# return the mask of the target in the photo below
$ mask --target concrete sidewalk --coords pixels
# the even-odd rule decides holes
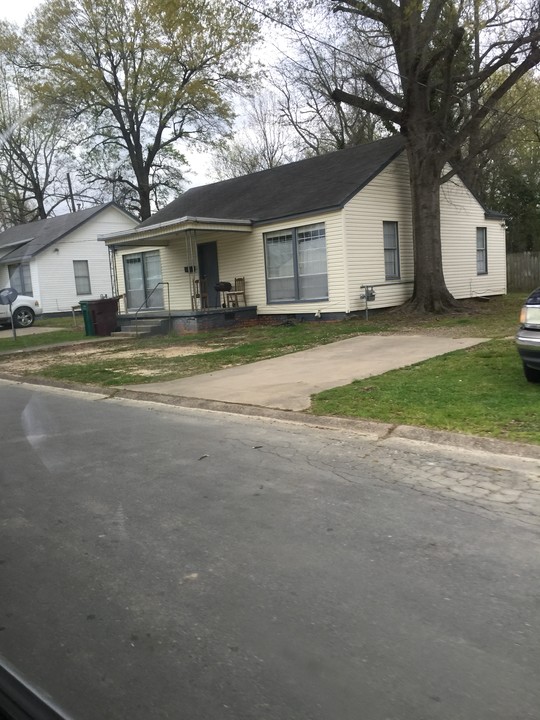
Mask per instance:
[[[348,384],[357,379],[361,379],[413,364],[429,358],[476,345],[486,340],[479,338],[452,338],[432,336],[392,335],[363,335],[279,357],[178,380],[129,386],[128,390],[139,390],[150,393],[196,398],[298,411],[310,408],[310,396],[327,389]]]

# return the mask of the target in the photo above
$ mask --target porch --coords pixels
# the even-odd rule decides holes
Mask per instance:
[[[257,318],[257,305],[249,304],[250,280],[244,260],[246,241],[251,237],[252,223],[248,220],[185,217],[180,219],[153,226],[141,226],[137,229],[110,235],[104,238],[110,250],[111,279],[115,294],[121,298],[119,316],[120,331],[128,336],[168,332],[183,333],[231,326]]]
[[[173,333],[174,334],[183,334],[221,328],[227,328],[253,321],[257,318],[257,306],[238,306],[238,307],[179,310],[151,310],[142,311],[137,314],[126,312],[118,314],[119,333],[114,334],[126,337],[137,337],[148,335]]]

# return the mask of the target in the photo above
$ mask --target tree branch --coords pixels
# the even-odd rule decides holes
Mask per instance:
[[[403,117],[402,113],[392,110],[382,103],[371,100],[365,99],[356,95],[351,94],[339,89],[335,89],[332,94],[332,99],[338,103],[342,102],[352,106],[357,107],[369,113],[373,113],[382,119],[386,121],[398,124],[402,123]]]

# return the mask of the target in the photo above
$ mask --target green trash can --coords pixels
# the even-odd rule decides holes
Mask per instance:
[[[90,301],[79,301],[84,322],[85,332],[86,336],[94,336],[96,335],[94,324],[90,307]]]

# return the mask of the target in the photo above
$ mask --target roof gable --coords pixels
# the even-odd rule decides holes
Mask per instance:
[[[186,217],[243,218],[258,222],[321,211],[341,207],[387,166],[404,148],[403,136],[396,135],[375,142],[338,151],[236,178],[190,189],[174,201],[141,224],[140,228],[148,227]]]
[[[13,262],[31,258],[55,242],[59,240],[96,216],[107,208],[112,207],[128,216],[130,215],[114,203],[110,202],[83,210],[16,226],[8,229],[0,233],[0,253],[11,248],[7,255],[0,255],[0,262],[5,263],[8,259]]]

